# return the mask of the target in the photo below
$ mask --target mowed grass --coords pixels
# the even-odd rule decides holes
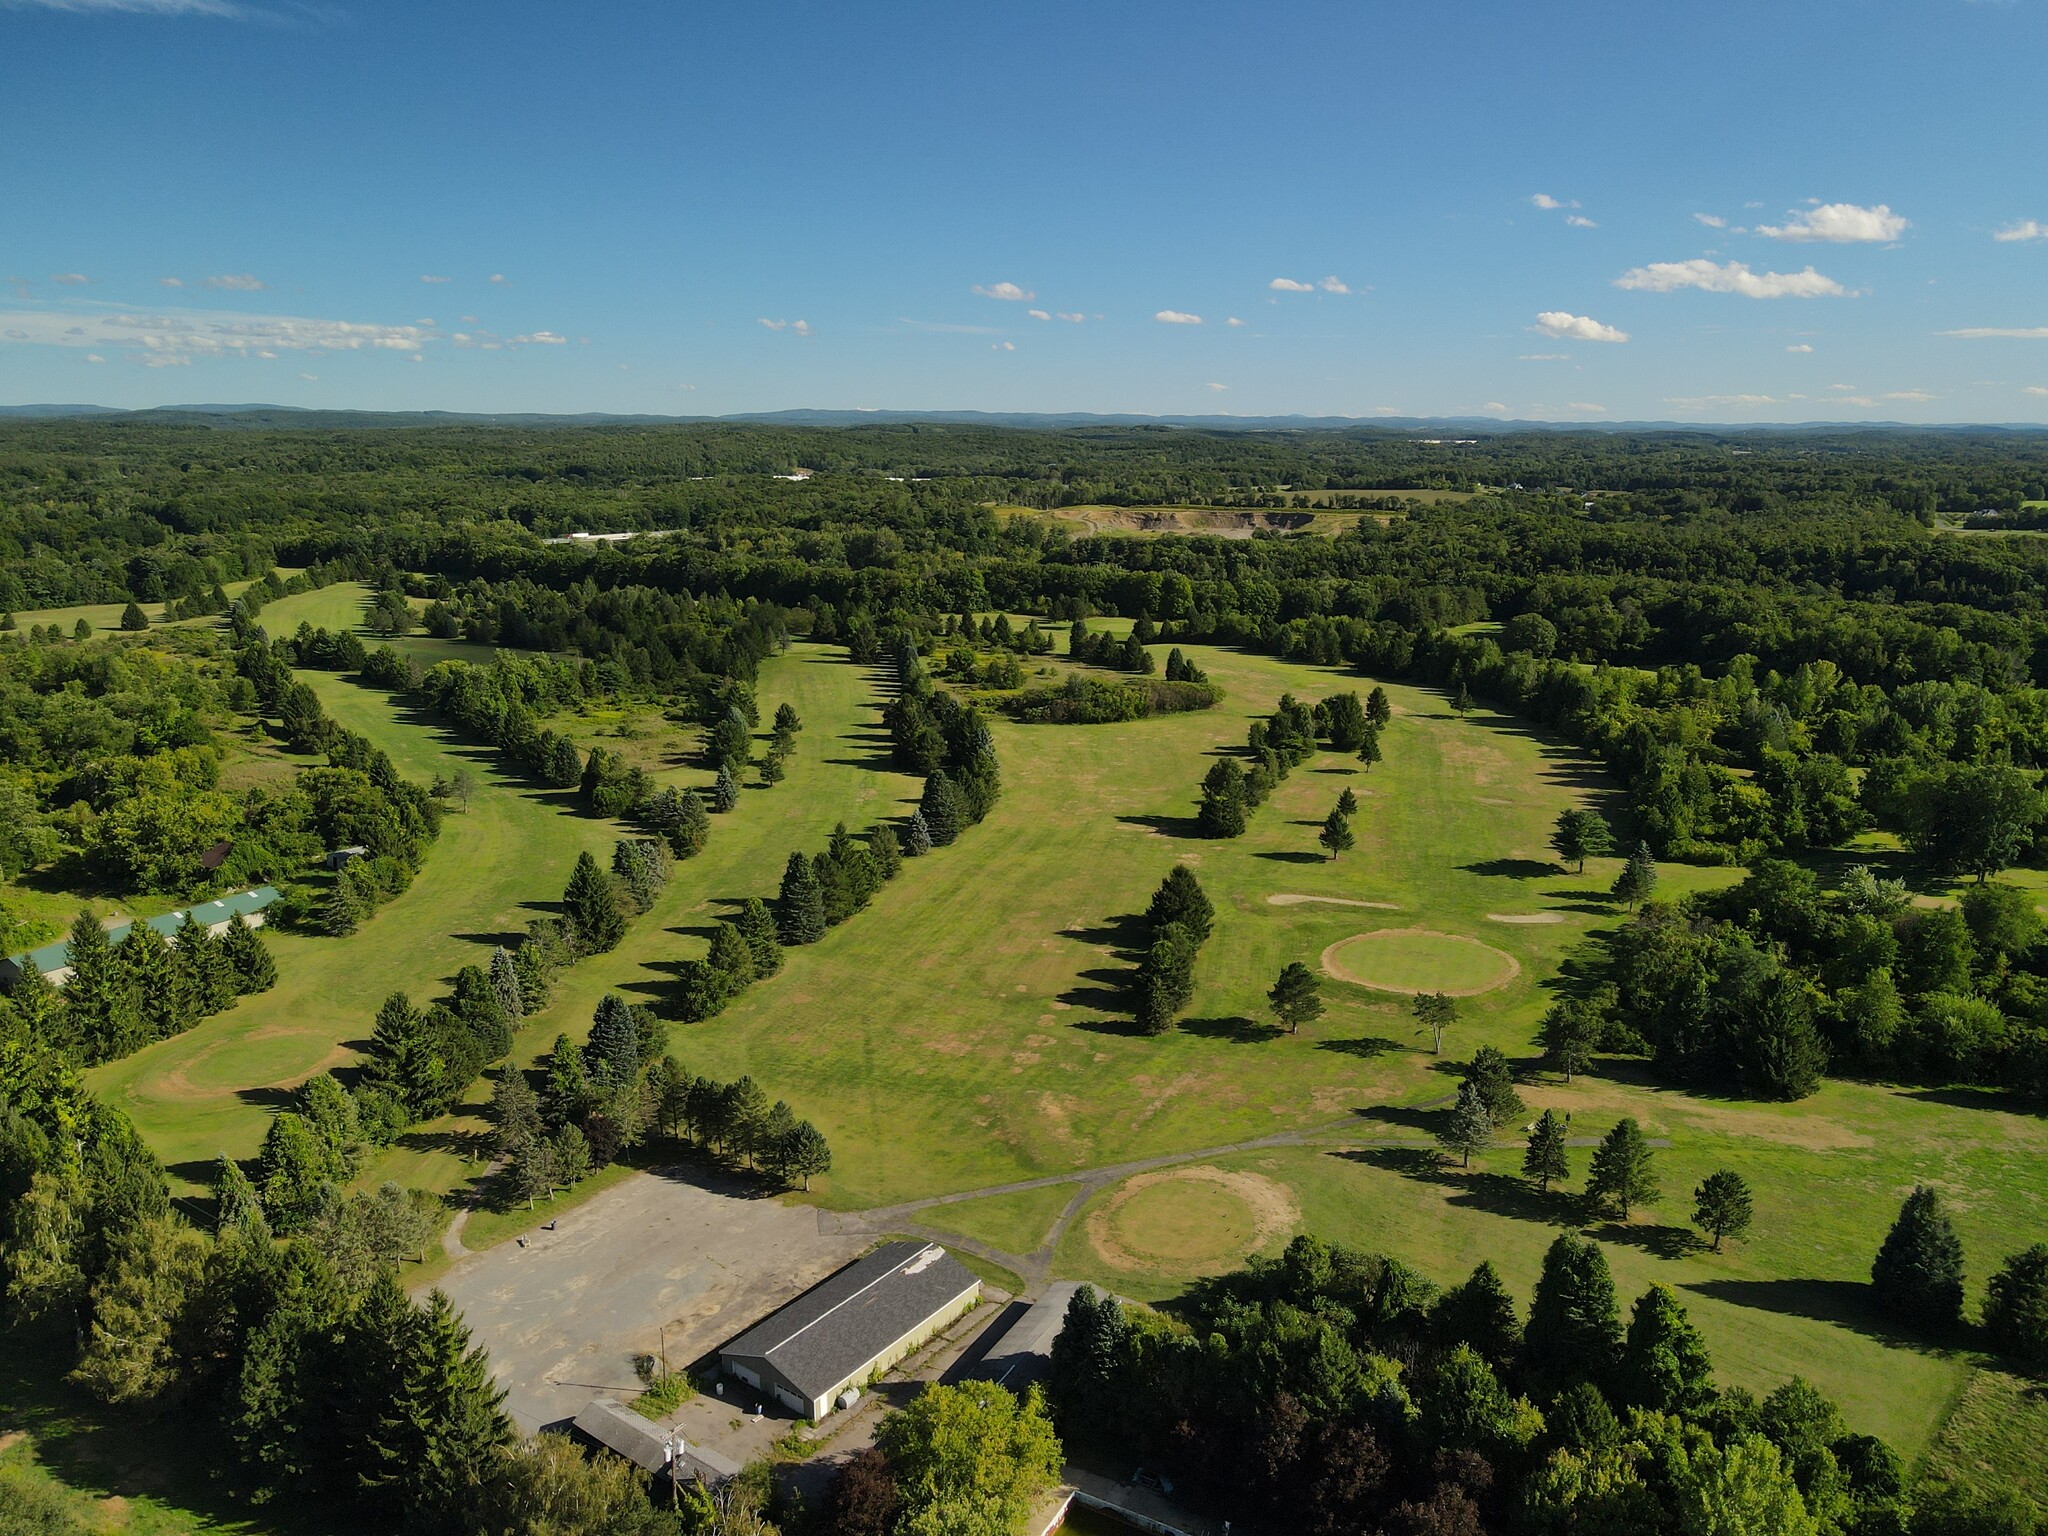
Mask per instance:
[[[917,1212],[915,1218],[920,1224],[960,1234],[1014,1255],[1031,1254],[1044,1242],[1057,1219],[1079,1187],[1071,1182],[930,1207]]]
[[[1006,791],[992,815],[953,846],[910,866],[867,912],[790,958],[783,974],[710,1022],[678,1031],[675,1046],[688,1066],[726,1079],[746,1070],[820,1124],[834,1145],[836,1170],[817,1195],[832,1206],[857,1208],[1325,1125],[1375,1103],[1439,1098],[1445,1090],[1401,997],[1331,982],[1327,1017],[1289,1038],[1273,1029],[1264,996],[1287,961],[1314,964],[1329,945],[1364,931],[1407,924],[1484,940],[1522,966],[1504,987],[1464,1002],[1448,1049],[1525,1042],[1564,950],[1590,927],[1620,916],[1598,899],[1618,864],[1564,876],[1545,856],[1549,825],[1563,806],[1609,786],[1578,754],[1498,715],[1454,716],[1436,695],[1396,685],[1385,762],[1368,773],[1330,753],[1295,771],[1241,839],[1217,843],[1192,837],[1196,785],[1219,749],[1234,747],[1285,690],[1310,698],[1371,685],[1353,674],[1198,647],[1194,655],[1229,692],[1217,710],[1106,727],[995,726]],[[1150,893],[1176,860],[1195,867],[1219,913],[1187,1020],[1159,1039],[1133,1032],[1124,994]],[[1360,795],[1356,850],[1333,864],[1316,850],[1315,832],[1345,786]],[[1272,903],[1275,894],[1391,903],[1400,914],[1321,902]],[[1671,869],[1672,889],[1733,875]],[[1511,926],[1487,917],[1545,912],[1561,922]]]
[[[1504,983],[1517,972],[1518,961],[1475,938],[1416,930],[1385,929],[1336,943],[1323,957],[1325,972],[1373,989],[1409,994],[1440,991],[1453,996],[1474,995]]]
[[[1257,1218],[1242,1198],[1221,1184],[1181,1180],[1151,1184],[1126,1198],[1104,1217],[1110,1238],[1123,1252],[1178,1266],[1234,1264],[1256,1240]]]
[[[572,792],[540,788],[497,771],[497,754],[451,733],[382,691],[308,669],[330,715],[389,751],[402,774],[425,781],[467,764],[480,781],[467,810],[451,813],[414,886],[347,939],[273,934],[280,979],[275,989],[91,1075],[94,1086],[130,1112],[184,1195],[203,1192],[219,1153],[248,1158],[259,1148],[270,1114],[307,1075],[355,1062],[381,1001],[396,989],[423,1003],[441,994],[462,964],[487,963],[492,945],[514,939],[532,918],[555,910],[577,854],[587,847],[605,861],[624,827],[580,813]],[[581,1038],[602,992],[618,988],[637,1001],[666,1001],[680,961],[702,954],[720,899],[772,894],[789,850],[821,847],[835,819],[857,824],[896,814],[916,782],[881,770],[874,758],[880,696],[874,678],[825,647],[797,646],[765,665],[759,691],[767,714],[787,698],[807,722],[783,785],[745,793],[735,813],[716,819],[707,852],[682,866],[655,910],[638,918],[621,948],[567,972],[550,1009],[525,1023],[513,1058],[525,1063],[563,1031]],[[473,1089],[467,1114],[412,1130],[362,1175],[444,1192],[481,1170],[469,1138],[490,1084]],[[273,630],[308,621],[333,629],[358,615],[364,590],[347,583],[274,603],[262,617]],[[677,767],[657,776],[677,783],[708,783],[701,769]]]

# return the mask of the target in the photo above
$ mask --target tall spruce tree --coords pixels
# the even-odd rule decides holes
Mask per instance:
[[[822,892],[810,859],[799,851],[789,855],[777,900],[776,919],[778,935],[783,945],[793,947],[817,942],[824,937],[827,927]]]
[[[1657,1283],[1635,1302],[1620,1358],[1618,1377],[1621,1402],[1659,1412],[1691,1415],[1713,1401],[1712,1364],[1704,1341],[1671,1288]]]
[[[1740,1175],[1730,1170],[1721,1170],[1708,1175],[1695,1190],[1694,1224],[1711,1235],[1713,1251],[1720,1252],[1724,1236],[1741,1236],[1749,1227],[1753,1217],[1753,1200],[1749,1187]]]
[[[264,940],[261,928],[249,922],[245,915],[239,915],[229,921],[223,940],[223,953],[235,976],[238,991],[246,996],[270,989],[276,982],[276,966]]]
[[[701,852],[708,841],[710,830],[710,817],[702,799],[695,790],[684,790],[677,798],[673,822],[666,832],[672,853],[677,859],[687,859]]]
[[[638,1030],[630,1005],[616,993],[606,993],[597,1006],[592,1026],[583,1054],[584,1067],[595,1082],[612,1089],[624,1088],[635,1080],[640,1064]]]
[[[885,823],[879,823],[869,829],[867,834],[868,850],[880,879],[884,883],[894,879],[900,871],[903,854],[895,829]]]
[[[959,789],[944,769],[938,769],[927,777],[919,808],[924,820],[929,839],[934,847],[948,847],[959,836],[967,821],[966,810]]]
[[[919,857],[931,852],[933,845],[928,823],[921,808],[913,811],[907,824],[903,847],[905,857]]]
[[[1464,1078],[1475,1085],[1495,1127],[1505,1126],[1525,1114],[1525,1106],[1515,1087],[1512,1070],[1504,1054],[1495,1047],[1483,1045],[1464,1069]]]
[[[1367,720],[1374,727],[1382,728],[1391,720],[1391,707],[1389,698],[1383,686],[1375,685],[1369,692],[1365,706]]]
[[[587,850],[580,854],[563,898],[565,910],[575,927],[578,946],[587,953],[602,953],[615,948],[626,932],[626,919],[620,908],[613,880],[597,863],[593,855]]]
[[[1248,825],[1248,813],[1245,774],[1234,761],[1219,758],[1204,777],[1197,815],[1197,826],[1203,836],[1213,838],[1232,838],[1243,835]]]
[[[501,945],[494,948],[490,964],[489,979],[500,1007],[509,1022],[515,1025],[525,1017],[526,1005],[517,965],[511,951]]]
[[[1318,835],[1318,842],[1328,853],[1333,862],[1344,852],[1355,846],[1355,837],[1348,819],[1341,810],[1333,809],[1326,818]]]
[[[1431,1307],[1429,1317],[1432,1335],[1439,1348],[1448,1349],[1461,1343],[1472,1349],[1501,1374],[1511,1370],[1518,1359],[1522,1344],[1523,1332],[1514,1301],[1491,1262],[1481,1260],[1466,1281],[1448,1291]]]
[[[145,923],[138,923],[115,953],[131,978],[142,1030],[148,1039],[162,1039],[181,1031],[197,1019],[196,1002],[187,972],[176,952],[159,932]]]
[[[1928,1186],[1915,1186],[1874,1260],[1871,1274],[1874,1296],[1883,1311],[1901,1322],[1930,1331],[1947,1331],[1960,1324],[1964,1289],[1964,1256],[1961,1242],[1939,1194]]]
[[[198,1010],[209,1015],[228,1008],[239,994],[239,979],[228,956],[223,939],[202,923],[187,921],[178,931],[178,950],[188,974]]]
[[[1525,1367],[1534,1382],[1546,1395],[1583,1380],[1602,1386],[1610,1380],[1618,1357],[1621,1337],[1618,1302],[1609,1266],[1600,1245],[1576,1233],[1561,1234],[1547,1251],[1535,1290],[1525,1340]]]
[[[1136,1014],[1141,1028],[1150,1035],[1162,1034],[1171,1027],[1192,998],[1197,945],[1185,927],[1170,923],[1156,932],[1152,943],[1138,969]]]
[[[1547,1193],[1550,1181],[1568,1179],[1570,1173],[1564,1123],[1554,1110],[1545,1109],[1532,1130],[1524,1154],[1523,1173],[1538,1182],[1540,1192]]]
[[[1639,842],[1617,879],[1611,893],[1612,899],[1623,902],[1631,912],[1653,895],[1658,880],[1655,861],[1646,842]]]
[[[736,807],[739,796],[739,781],[729,765],[720,765],[711,792],[711,810],[719,814],[729,813]]]
[[[71,929],[67,948],[71,973],[63,990],[68,1034],[78,1043],[82,1058],[89,1064],[113,1060],[138,1047],[144,1040],[133,977],[118,957],[100,921],[88,910],[81,910]]]
[[[1437,1134],[1439,1142],[1450,1152],[1461,1155],[1461,1166],[1469,1167],[1471,1153],[1485,1149],[1491,1144],[1494,1128],[1493,1121],[1475,1083],[1469,1080],[1461,1084],[1454,1104]]]
[[[1169,871],[1150,901],[1146,914],[1147,925],[1155,932],[1168,924],[1177,923],[1185,929],[1197,945],[1204,944],[1212,931],[1214,910],[1193,870],[1186,865],[1176,863]]]
[[[401,990],[389,994],[376,1016],[364,1071],[365,1082],[391,1093],[416,1120],[435,1111],[445,1094],[446,1067],[427,1019]]]
[[[1655,1203],[1660,1197],[1660,1186],[1654,1170],[1652,1152],[1637,1120],[1626,1116],[1609,1131],[1593,1154],[1586,1190],[1592,1199],[1609,1207],[1624,1222],[1636,1205]]]
[[[1276,1017],[1289,1034],[1296,1034],[1300,1026],[1320,1018],[1325,1011],[1321,993],[1320,978],[1299,961],[1286,964],[1268,995],[1268,1002]]]
[[[237,1162],[223,1153],[218,1159],[214,1184],[216,1233],[224,1237],[236,1233],[266,1244],[272,1233],[257,1189]]]

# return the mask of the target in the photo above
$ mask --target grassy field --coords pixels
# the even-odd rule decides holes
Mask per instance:
[[[27,631],[32,625],[57,623],[68,637],[78,621],[82,617],[98,632],[105,634],[120,634],[120,619],[128,604],[124,601],[34,610],[18,610],[14,615],[19,629]],[[164,605],[160,603],[143,604],[145,613],[155,627],[174,627],[216,623],[216,619],[208,618],[167,621],[164,617]],[[232,600],[254,583],[251,579],[225,583],[224,589]],[[288,576],[295,573],[287,567],[279,573]]]
[[[1050,1233],[1055,1221],[1079,1187],[1068,1183],[990,1196],[920,1210],[918,1220],[925,1225],[963,1235],[1013,1254],[1027,1254],[1035,1251]]]

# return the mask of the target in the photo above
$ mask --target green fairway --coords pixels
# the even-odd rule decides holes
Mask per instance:
[[[1079,1189],[1078,1184],[1065,1183],[926,1208],[917,1214],[922,1225],[957,1233],[1014,1254],[1030,1254],[1043,1243],[1060,1213]]]
[[[1452,996],[1468,996],[1491,990],[1513,978],[1520,966],[1514,958],[1474,938],[1415,929],[1383,929],[1339,941],[1324,952],[1321,965],[1326,974],[1376,990],[1410,994],[1440,991]]]

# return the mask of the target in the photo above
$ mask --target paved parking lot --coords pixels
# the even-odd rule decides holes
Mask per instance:
[[[440,1283],[489,1353],[495,1377],[508,1391],[507,1408],[526,1432],[570,1417],[594,1395],[638,1391],[633,1357],[657,1352],[664,1324],[671,1368],[682,1368],[862,1252],[871,1238],[821,1232],[818,1210],[754,1196],[744,1184],[721,1182],[701,1169],[677,1167],[629,1180],[559,1219],[555,1232],[538,1231],[459,1261]]]

